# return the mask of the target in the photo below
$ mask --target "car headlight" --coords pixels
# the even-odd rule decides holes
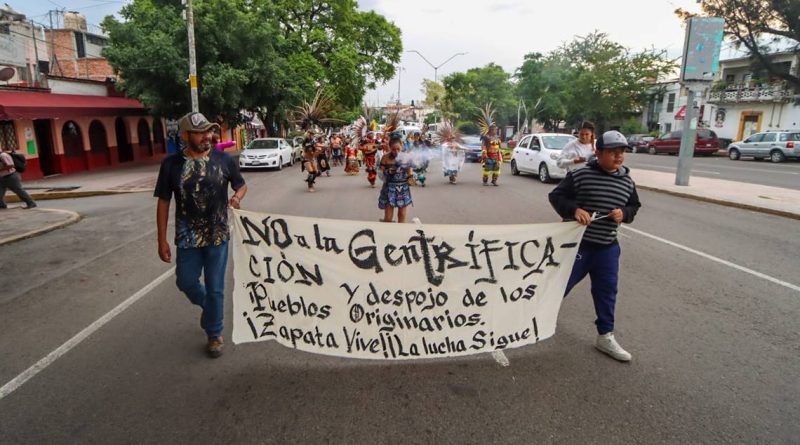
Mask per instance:
[[[267,155],[268,158],[273,158],[278,157],[278,153],[272,153]]]

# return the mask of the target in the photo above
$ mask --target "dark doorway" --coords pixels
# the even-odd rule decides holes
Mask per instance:
[[[87,169],[86,157],[81,130],[77,123],[73,121],[68,121],[63,125],[61,133],[66,167],[67,173],[81,171]]]
[[[40,168],[44,176],[47,176],[61,173],[58,163],[56,162],[52,134],[52,120],[47,119],[43,120],[34,120],[34,129],[39,158]]]
[[[140,153],[144,156],[153,156],[153,148],[152,143],[150,137],[150,128],[148,122],[143,118],[139,120],[137,127],[137,134],[139,142],[139,149]]]
[[[153,125],[153,132],[154,152],[161,154],[166,153],[166,148],[164,132],[163,126],[160,118],[154,118]]]
[[[134,160],[133,150],[128,140],[126,126],[124,120],[121,118],[117,118],[115,122],[115,129],[118,153],[119,158],[119,162],[130,162]]]
[[[106,166],[111,164],[110,153],[108,147],[106,131],[103,124],[100,121],[96,120],[90,124],[89,131],[90,146],[93,166]]]

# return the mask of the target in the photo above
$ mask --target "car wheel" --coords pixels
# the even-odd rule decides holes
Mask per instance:
[[[778,150],[773,150],[770,154],[770,160],[774,163],[779,163],[784,161],[785,157],[782,151]]]
[[[654,146],[650,146],[649,148],[648,146],[648,153],[652,155],[656,155],[657,154],[656,150]]]
[[[741,155],[738,149],[733,148],[729,150],[729,159],[732,160],[739,160],[741,159]]]
[[[539,178],[542,183],[547,183],[551,180],[547,166],[543,163],[539,165]]]
[[[294,165],[294,159],[290,154],[289,161],[289,165],[290,167]]]
[[[283,162],[282,158],[279,158],[279,161],[277,169],[279,170],[279,171],[283,169]]]
[[[515,160],[512,160],[511,163],[511,169],[512,175],[516,176],[520,175],[520,171],[518,170],[517,165]]]

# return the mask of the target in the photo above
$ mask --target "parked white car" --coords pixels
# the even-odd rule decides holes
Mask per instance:
[[[511,161],[511,169],[513,176],[522,173],[528,173],[537,174],[541,182],[546,183],[554,179],[563,179],[568,171],[557,166],[561,151],[566,144],[576,139],[574,136],[554,133],[538,133],[525,136],[513,150]]]
[[[242,151],[239,157],[240,168],[273,168],[282,169],[284,165],[293,165],[295,160],[295,155],[293,147],[284,139],[280,138],[259,138],[251,141]]]

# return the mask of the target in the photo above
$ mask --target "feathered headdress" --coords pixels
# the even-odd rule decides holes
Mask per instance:
[[[366,138],[369,131],[369,122],[364,116],[360,116],[353,124],[353,130],[355,137],[359,140]]]
[[[454,143],[459,144],[463,142],[461,132],[456,128],[452,124],[449,120],[443,120],[436,131],[433,136],[433,143],[437,145],[442,145],[446,143]]]
[[[294,122],[300,125],[303,130],[316,130],[323,123],[342,122],[337,119],[330,119],[325,117],[333,105],[333,99],[320,89],[316,93],[314,98],[310,103],[305,101],[299,106],[295,107],[293,112],[294,118]]]
[[[491,126],[495,125],[494,121],[494,117],[495,111],[492,107],[491,101],[484,106],[484,108],[480,110],[482,115],[479,118],[478,123],[480,130],[481,135],[485,135],[489,133],[489,130]]]
[[[387,117],[387,120],[384,126],[383,130],[384,134],[390,135],[394,132],[399,129],[400,121],[399,112],[395,112]]]

